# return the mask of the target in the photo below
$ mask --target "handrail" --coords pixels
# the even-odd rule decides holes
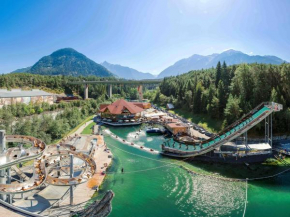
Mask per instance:
[[[75,151],[75,147],[67,144],[60,144],[60,146],[66,150],[59,150],[56,145],[54,145],[47,147],[45,143],[38,139],[30,136],[12,135],[7,135],[6,140],[10,142],[26,142],[34,145],[28,149],[26,156],[16,159],[12,158],[16,149],[12,148],[8,149],[6,153],[6,157],[8,157],[9,161],[0,166],[0,169],[10,167],[19,163],[30,160],[34,160],[34,167],[35,169],[32,178],[28,179],[28,180],[21,183],[0,184],[0,194],[11,194],[22,193],[33,190],[41,186],[45,182],[52,185],[76,185],[82,183],[86,181],[95,174],[96,170],[96,164],[94,160],[89,156],[83,153]],[[76,177],[63,179],[59,178],[51,177],[49,174],[50,169],[46,170],[46,166],[51,166],[54,160],[49,161],[49,158],[64,155],[68,155],[73,154],[74,156],[83,160],[86,165],[85,169]]]
[[[265,102],[263,102],[261,103],[253,109],[246,114],[244,116],[233,123],[225,128],[223,131],[229,130],[228,129],[233,127],[233,126],[237,125],[236,123],[238,122],[245,117],[246,117],[255,113],[256,112],[258,111],[256,110],[261,110],[257,108],[259,108],[263,105],[265,105]],[[220,134],[219,132],[218,134]]]

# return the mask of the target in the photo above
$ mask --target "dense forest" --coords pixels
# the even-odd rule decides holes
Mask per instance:
[[[221,63],[219,61],[216,67],[205,70],[198,70],[177,76],[165,78],[157,91],[145,94],[145,96],[152,99],[155,102],[164,105],[169,102],[173,103],[177,108],[181,108],[194,114],[203,114],[208,115],[215,119],[223,120],[223,127],[227,126],[255,107],[262,102],[268,101],[272,101],[283,104],[283,111],[275,114],[273,122],[273,131],[281,133],[290,132],[290,64],[273,65],[261,64],[244,64],[227,66],[225,62]]]
[[[99,106],[99,101],[95,100],[86,100],[84,101],[80,101],[65,103],[51,105],[45,104],[34,104],[29,105],[19,104],[11,106],[6,106],[1,109],[0,110],[1,119],[0,124],[0,129],[5,129],[7,134],[30,135],[41,139],[48,144],[58,139],[60,139],[68,132],[74,128],[82,122],[86,118],[91,115],[95,114]],[[22,113],[26,111],[33,114],[38,110],[42,109],[48,112],[56,108],[63,109],[63,112],[59,114],[54,118],[50,115],[44,114],[40,116],[33,116],[30,118],[23,118],[26,116]]]
[[[8,135],[9,134],[31,135],[41,139],[48,144],[60,138],[83,121],[87,117],[96,113],[99,107],[99,104],[108,100],[106,85],[89,85],[89,94],[90,100],[81,100],[69,102],[62,102],[58,104],[54,104],[50,105],[46,103],[36,104],[19,104],[4,106],[0,110],[0,129],[5,129]],[[88,80],[93,81],[114,79],[116,78],[101,78],[94,76],[83,77],[65,76],[58,75],[56,76],[51,76],[37,75],[25,73],[13,73],[13,74],[0,75],[0,88],[11,89],[15,88],[30,89],[36,88],[55,93],[63,93],[83,96],[84,88],[82,85],[73,85],[69,82]],[[138,99],[138,94],[136,86],[126,85],[113,85],[113,89],[114,97],[110,101],[118,98]],[[51,116],[46,114],[44,112],[62,110],[64,111],[57,115],[55,119]],[[40,116],[33,116],[29,118],[24,118],[36,114],[44,114]],[[148,88],[155,88],[151,85],[148,85]]]
[[[29,89],[36,88],[48,91],[48,92],[59,93],[73,94],[78,95],[83,97],[84,92],[84,88],[82,85],[70,84],[70,82],[87,80],[88,81],[113,80],[117,79],[113,77],[102,78],[94,76],[88,76],[86,77],[82,76],[76,77],[72,76],[54,75],[56,76],[42,75],[33,74],[25,73],[13,73],[11,74],[2,74],[0,77],[0,88],[8,88],[6,89],[18,88]],[[113,85],[113,92],[117,98],[120,97],[134,99],[138,99],[138,94],[136,86],[128,85]],[[107,86],[99,84],[95,85],[91,84],[89,87],[89,97],[91,98],[98,99],[102,98],[103,99],[107,98]],[[153,88],[152,85],[147,85],[144,87]]]

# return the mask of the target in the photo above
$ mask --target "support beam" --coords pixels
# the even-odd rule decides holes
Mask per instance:
[[[85,100],[88,99],[88,84],[84,84],[84,98]]]
[[[11,184],[11,168],[8,168],[7,171],[7,182],[5,183],[10,184]],[[11,196],[13,195],[9,194],[7,196],[7,201],[10,205],[12,202],[12,197]]]
[[[271,123],[270,121],[271,127],[271,148],[272,146],[272,140],[273,136],[272,135],[273,132],[272,127],[273,129],[272,120],[272,113],[271,113],[270,117],[271,121],[270,119]]]
[[[265,143],[267,143],[267,118],[265,118]]]
[[[6,148],[5,131],[6,130],[0,130],[0,154],[3,154],[5,152]],[[2,184],[6,184],[6,169],[2,169],[1,171],[0,169],[0,183]],[[6,195],[4,194],[0,194],[0,199],[6,201]]]
[[[70,178],[73,178],[74,173],[73,168],[73,154],[68,155],[70,156]],[[71,184],[70,189],[70,205],[73,205],[73,187]]]
[[[58,179],[60,176],[60,161],[58,161],[57,166],[58,167],[57,174]],[[57,145],[57,150],[58,154],[60,150],[60,146],[58,143]]]
[[[248,151],[247,151],[249,147],[248,145],[248,141],[247,130],[244,134],[245,140],[246,153],[246,155]]]
[[[6,184],[6,169],[2,169],[1,171],[0,169],[0,184]],[[5,194],[0,194],[0,199],[4,201],[6,201],[6,197],[7,198]]]
[[[22,177],[20,177],[20,183],[22,183],[24,181]],[[23,199],[23,193],[21,193],[21,199]]]
[[[267,143],[269,143],[270,137],[269,131],[270,133],[269,128],[269,116],[267,116],[267,134],[268,138],[267,139]]]
[[[107,94],[110,99],[112,96],[112,84],[109,84],[107,87]]]
[[[0,154],[3,154],[6,150],[6,143],[5,134],[6,136],[5,130],[0,130]]]
[[[143,99],[143,89],[142,91],[143,87],[141,83],[138,87],[138,90],[137,88],[139,95],[139,100],[142,101]]]

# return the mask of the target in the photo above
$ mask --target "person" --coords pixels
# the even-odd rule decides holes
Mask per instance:
[[[124,173],[124,168],[122,166],[121,172]]]

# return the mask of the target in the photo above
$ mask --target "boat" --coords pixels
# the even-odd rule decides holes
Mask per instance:
[[[146,133],[151,134],[164,134],[164,130],[162,130],[159,128],[148,128],[146,131]]]

